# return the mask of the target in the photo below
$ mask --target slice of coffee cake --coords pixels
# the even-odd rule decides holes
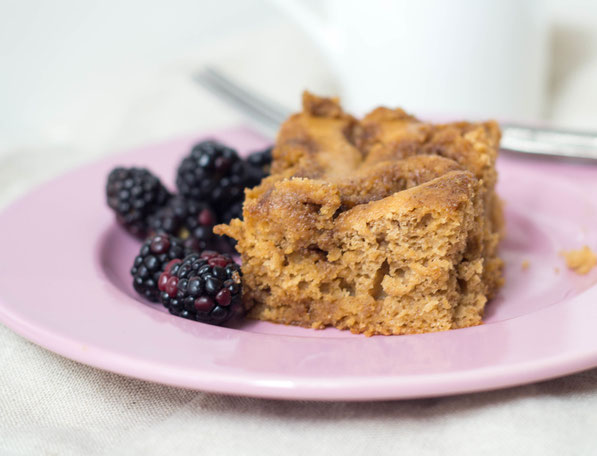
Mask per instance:
[[[500,203],[494,192],[496,159],[500,133],[494,121],[481,124],[460,123],[437,125],[424,123],[401,111],[378,108],[360,121],[343,112],[336,100],[316,97],[307,93],[303,97],[303,112],[292,116],[281,128],[273,154],[272,174],[257,187],[247,191],[241,220],[218,226],[215,231],[235,238],[241,255],[246,306],[250,317],[281,323],[321,328],[331,326],[367,334],[403,334],[445,330],[479,324],[487,301],[501,285],[501,262],[496,253],[502,224]]]

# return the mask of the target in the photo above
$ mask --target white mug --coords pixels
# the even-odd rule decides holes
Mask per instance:
[[[547,80],[547,34],[545,4],[539,0],[322,0],[323,15],[318,15],[299,0],[276,0],[277,4],[291,15],[317,43],[326,56],[337,76],[344,105],[358,113],[377,105],[399,106],[419,114],[484,116],[512,119],[536,119],[542,116]]]

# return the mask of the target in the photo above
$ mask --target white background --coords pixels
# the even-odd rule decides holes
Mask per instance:
[[[244,1],[240,0],[124,0],[0,0],[0,156],[24,149],[51,147],[75,148],[90,154],[100,154],[108,148],[122,147],[243,120],[224,105],[192,85],[189,78],[192,71],[207,62],[224,67],[235,77],[295,108],[302,88],[334,92],[333,78],[316,48],[291,21],[265,0]],[[597,2],[589,0],[545,0],[551,12],[551,91],[544,117],[558,123],[587,128],[597,128]]]

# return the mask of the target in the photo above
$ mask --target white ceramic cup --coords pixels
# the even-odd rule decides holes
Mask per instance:
[[[538,0],[322,0],[323,15],[312,11],[300,0],[276,0],[277,5],[287,11],[319,45],[337,76],[345,105],[359,113],[379,104],[401,106],[408,110],[424,114],[483,116],[513,119],[534,119],[542,116],[547,79],[547,38],[544,2]]]

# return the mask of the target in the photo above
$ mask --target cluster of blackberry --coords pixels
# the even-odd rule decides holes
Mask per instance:
[[[171,196],[167,189],[163,186],[159,179],[146,169],[133,167],[129,168],[117,167],[110,172],[107,179],[106,192],[108,206],[115,212],[118,223],[135,236],[141,238],[145,237],[148,233],[147,219],[158,208],[166,204]]]
[[[144,168],[116,168],[109,174],[106,188],[107,202],[115,213],[119,223],[133,235],[142,239],[148,235],[163,232],[183,238],[196,237],[201,249],[213,248],[213,235],[207,235],[215,223],[227,223],[233,218],[242,216],[242,205],[245,187],[254,187],[268,174],[272,158],[271,148],[251,154],[246,160],[241,159],[235,150],[215,141],[205,141],[195,145],[189,154],[182,161],[177,169],[176,180],[178,195],[172,195],[154,174]]]
[[[219,325],[243,313],[241,298],[240,267],[229,256],[210,251],[205,251],[200,254],[192,253],[183,259],[174,260],[168,263],[158,281],[161,302],[172,314],[186,318],[206,323]]]
[[[206,250],[200,253],[184,247],[181,240],[167,234],[158,234],[146,240],[134,261],[131,271],[133,278],[133,287],[140,295],[153,302],[161,302],[171,314],[205,323],[219,325],[243,314],[243,308],[241,300],[241,273],[239,265],[228,255]]]
[[[178,167],[176,177],[177,194],[171,194],[154,174],[143,168],[115,168],[109,174],[106,187],[107,204],[114,211],[118,223],[137,238],[146,239],[131,269],[134,289],[148,300],[162,303],[172,314],[212,324],[222,324],[241,311],[240,269],[231,258],[215,251],[230,251],[233,246],[232,240],[213,235],[213,226],[218,223],[227,223],[233,218],[242,217],[242,206],[245,188],[258,185],[262,178],[268,175],[272,159],[271,148],[251,154],[246,160],[241,159],[235,150],[215,141],[205,141],[195,145]]]

